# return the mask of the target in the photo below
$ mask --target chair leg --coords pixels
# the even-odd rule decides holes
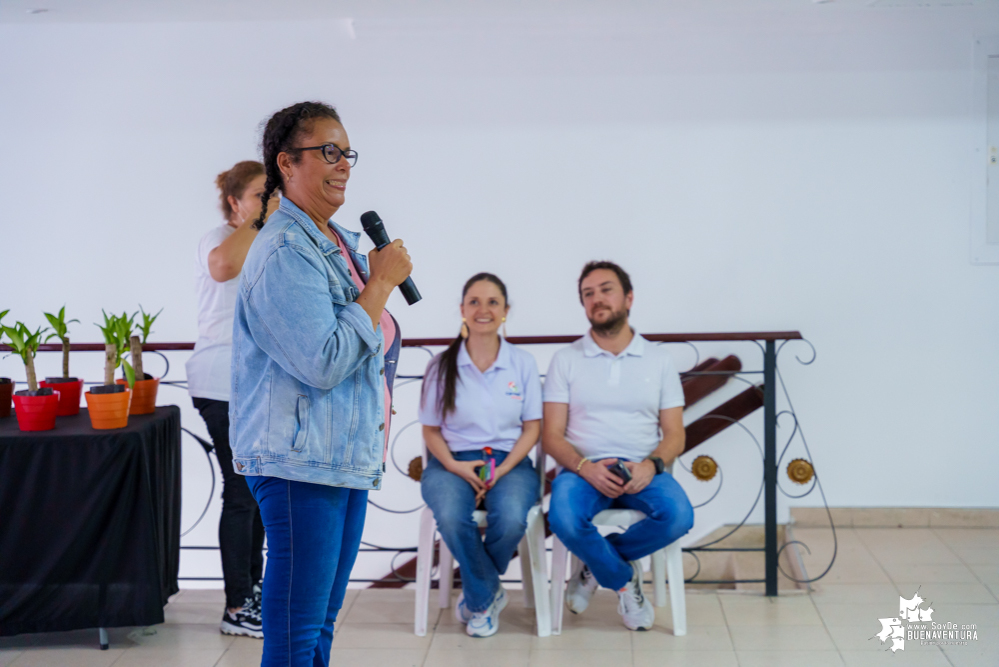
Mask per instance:
[[[552,625],[551,630],[553,635],[561,635],[564,606],[564,599],[568,550],[557,537],[553,535],[552,570],[550,592]]]
[[[109,641],[107,631],[105,628],[99,628],[99,642],[100,650],[109,650]]]
[[[552,632],[552,621],[550,605],[550,594],[546,587],[548,581],[543,514],[540,505],[533,507],[528,516],[527,532],[522,545],[526,544],[529,561],[529,569],[532,582],[532,600],[536,615],[538,637],[549,637]]]
[[[442,538],[439,542],[439,606],[442,608],[449,608],[451,603],[451,596],[453,585],[454,576],[453,565],[453,556]]]
[[[674,542],[665,548],[665,556],[666,566],[669,582],[669,588],[673,619],[674,636],[686,636],[685,589],[682,556],[682,552],[679,542]]]
[[[525,608],[534,608],[534,589],[533,574],[531,570],[531,560],[529,550],[529,540],[526,533],[525,536],[520,542],[518,546],[518,552],[521,569],[523,592],[523,599]]]
[[[418,548],[415,585],[416,589],[414,633],[418,636],[426,636],[433,555],[433,546],[436,529],[436,522],[432,511],[429,507],[424,509],[421,515]]]
[[[657,607],[664,607],[666,603],[666,560],[665,549],[653,553],[651,557],[651,570],[654,592],[654,605]]]

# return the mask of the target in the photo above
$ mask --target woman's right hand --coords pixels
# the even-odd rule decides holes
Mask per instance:
[[[477,498],[487,490],[485,484],[480,478],[475,469],[485,464],[483,460],[471,461],[462,461],[452,460],[447,467],[448,471],[460,477],[469,483],[475,489]]]
[[[373,250],[368,254],[371,280],[376,281],[383,281],[393,287],[398,286],[408,278],[412,270],[412,262],[400,238],[379,250]]]

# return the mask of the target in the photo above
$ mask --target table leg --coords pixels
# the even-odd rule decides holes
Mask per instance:
[[[99,628],[99,634],[100,650],[108,650],[109,646],[109,641],[107,631],[105,628]]]

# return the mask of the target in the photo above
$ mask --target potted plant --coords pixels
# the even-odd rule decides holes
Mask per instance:
[[[64,305],[56,316],[50,313],[44,313],[51,326],[53,333],[46,337],[46,342],[52,338],[60,338],[62,345],[62,377],[46,377],[44,381],[40,382],[40,387],[51,387],[58,390],[60,394],[58,416],[64,416],[75,415],[79,413],[83,380],[69,375],[70,341],[68,335],[68,323],[80,322],[76,319],[65,321],[65,307]]]
[[[11,408],[11,401],[15,383],[11,378],[4,377],[0,377],[0,418],[6,418],[10,416]],[[5,310],[0,313],[0,341],[2,341],[2,319],[10,310]]]
[[[130,386],[134,381],[134,374],[130,365],[123,358],[123,354],[128,344],[133,324],[133,318],[128,318],[125,313],[120,317],[113,315],[109,316],[102,310],[104,325],[96,325],[102,332],[105,342],[105,385],[95,386],[85,393],[89,414],[93,428],[100,430],[120,428],[127,426],[129,407],[131,396]],[[114,380],[114,370],[123,364],[128,384],[116,384]]]
[[[158,389],[159,378],[155,378],[143,371],[142,355],[142,346],[146,343],[153,324],[163,309],[153,315],[146,313],[140,304],[140,310],[142,317],[142,323],[136,326],[142,335],[130,335],[129,341],[131,361],[135,379],[132,385],[132,397],[129,415],[148,414],[154,413]],[[124,384],[127,379],[119,379],[117,384]]]
[[[14,327],[2,327],[2,331],[6,335],[13,350],[22,358],[26,370],[28,389],[15,392],[13,398],[14,405],[19,427],[23,431],[35,431],[50,430],[54,428],[59,399],[59,393],[51,388],[39,388],[36,378],[34,363],[34,358],[40,344],[43,333],[47,330],[40,327],[33,333],[22,322],[17,322]]]

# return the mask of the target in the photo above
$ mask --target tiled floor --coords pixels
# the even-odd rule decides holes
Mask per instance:
[[[656,627],[650,632],[632,633],[620,626],[614,594],[601,590],[584,616],[567,615],[562,635],[539,640],[533,633],[533,614],[523,608],[518,592],[501,618],[500,634],[480,641],[467,638],[448,610],[432,609],[432,630],[424,639],[412,635],[413,591],[403,590],[350,590],[336,633],[332,664],[376,666],[457,665],[473,667],[498,665],[600,667],[709,666],[823,667],[827,665],[894,666],[999,666],[999,529],[901,529],[855,528],[840,530],[837,563],[812,594],[771,599],[731,592],[688,592],[688,635],[673,637],[670,607],[658,610]],[[173,598],[166,610],[166,623],[154,628],[111,629],[111,651],[96,650],[96,630],[0,638],[0,667],[72,666],[159,667],[257,666],[262,642],[219,635],[217,627],[223,598],[220,591],[185,590]],[[910,597],[917,591],[934,608],[933,621],[977,625],[979,639],[964,646],[920,646],[918,641],[906,640],[904,650],[893,654],[873,636],[882,628],[877,619],[897,616],[899,594]],[[813,551],[803,556],[809,573],[822,572],[833,550],[828,530],[798,528],[795,535]]]

